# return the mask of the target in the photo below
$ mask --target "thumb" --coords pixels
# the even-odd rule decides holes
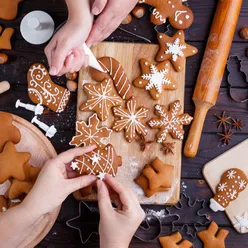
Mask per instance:
[[[92,184],[96,181],[96,177],[92,175],[85,175],[87,176],[83,176],[72,179],[68,179],[67,182],[67,188],[69,192],[69,194],[75,191],[86,187],[91,185]]]
[[[105,7],[107,3],[107,0],[95,0],[92,6],[92,14],[94,15],[98,15],[102,12]]]
[[[113,211],[113,209],[109,193],[108,189],[106,185],[103,181],[99,180],[97,181],[98,197],[98,204],[100,212],[101,213],[107,213],[109,214],[112,209]]]

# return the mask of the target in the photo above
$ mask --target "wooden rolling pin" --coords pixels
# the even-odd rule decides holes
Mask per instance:
[[[190,157],[195,157],[197,153],[200,140],[206,115],[209,109],[215,105],[216,103],[221,83],[225,69],[232,42],[239,16],[242,4],[242,0],[219,0],[209,37],[201,67],[198,77],[193,97],[193,100],[195,104],[195,110],[194,119],[185,145],[184,152],[185,156]]]

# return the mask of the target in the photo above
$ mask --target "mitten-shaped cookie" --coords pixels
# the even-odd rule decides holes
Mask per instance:
[[[233,201],[237,199],[239,195],[239,193],[243,191],[246,187],[248,182],[246,174],[241,170],[239,169],[233,168],[228,170],[222,175],[221,180],[216,189],[216,195],[210,201],[210,207],[213,211],[217,212],[218,211],[223,211],[227,208],[231,201]]]
[[[99,82],[102,82],[103,80],[111,78],[118,93],[124,100],[130,99],[133,95],[133,92],[131,83],[128,79],[126,74],[121,65],[116,59],[109,57],[103,57],[98,60],[98,61],[102,67],[105,72],[105,73],[99,71],[93,68],[90,68],[90,72],[92,79],[93,79]]]
[[[52,110],[52,111],[60,113],[63,112],[69,101],[70,97],[70,91],[56,84],[52,81],[48,72],[44,65],[40,64],[33,64],[30,68],[28,72],[27,78],[28,82],[28,94],[32,102],[36,104],[41,104],[46,106]]]
[[[197,233],[197,235],[204,244],[204,248],[225,248],[225,240],[229,233],[229,231],[222,229],[218,231],[219,228],[217,224],[216,224],[213,220],[207,230],[201,231]]]
[[[163,248],[191,248],[193,245],[190,241],[186,240],[182,240],[182,237],[180,233],[178,232],[176,232],[169,236],[163,236],[159,237],[159,239],[160,243]]]

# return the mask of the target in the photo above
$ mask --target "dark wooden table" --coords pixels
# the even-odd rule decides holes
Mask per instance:
[[[224,213],[213,213],[208,209],[209,199],[212,194],[202,175],[201,170],[204,164],[247,138],[248,128],[248,114],[247,103],[237,103],[230,99],[227,79],[228,73],[226,72],[222,84],[217,104],[208,114],[197,157],[193,159],[183,157],[182,174],[182,192],[193,199],[205,199],[206,211],[211,220],[215,220],[221,228],[225,228],[231,232],[226,241],[226,247],[248,247],[248,236],[238,234],[232,227]],[[11,90],[4,94],[0,95],[0,110],[16,114],[30,121],[33,113],[20,109],[15,109],[15,100],[20,99],[24,102],[30,102],[27,93],[27,87],[26,74],[31,64],[35,62],[47,64],[43,51],[45,46],[34,46],[29,44],[22,39],[19,30],[20,21],[26,13],[37,9],[47,11],[53,18],[57,26],[67,19],[67,10],[63,0],[24,0],[20,5],[18,19],[8,22],[1,20],[0,25],[15,28],[15,34],[12,40],[13,50],[7,52],[10,61],[5,65],[0,65],[0,81],[7,80],[11,83]],[[186,32],[188,42],[199,49],[199,54],[187,60],[187,68],[185,102],[185,110],[193,115],[194,111],[194,106],[191,99],[209,31],[216,6],[217,0],[189,0],[189,3],[195,14],[195,21],[192,27]],[[71,195],[64,203],[56,223],[48,235],[37,247],[99,247],[99,236],[93,236],[87,244],[82,245],[77,231],[66,226],[65,221],[78,215],[78,204]],[[70,148],[68,144],[74,133],[75,125],[76,104],[77,98],[73,93],[69,106],[63,114],[57,114],[50,112],[40,119],[49,124],[55,124],[59,131],[57,135],[51,140],[58,153]],[[224,146],[218,141],[216,119],[213,114],[220,112],[225,111],[234,117],[242,119],[246,125],[241,132],[236,132],[229,146]],[[248,59],[245,55],[245,51],[248,46],[246,42],[239,37],[238,31],[248,24],[248,0],[244,0],[243,6],[231,51],[231,55],[238,55],[243,61],[244,69],[248,74]],[[156,33],[149,21],[145,17],[142,21],[134,20],[130,26],[124,28],[146,37],[156,44]],[[238,64],[234,62],[231,68],[233,70],[232,79],[234,93],[239,97],[247,95],[245,77],[238,70]],[[138,38],[118,30],[107,39],[111,41],[136,42],[144,42]],[[184,208],[178,213],[185,217],[176,223],[177,228],[187,224],[192,227],[198,216],[187,218],[188,209]],[[130,247],[160,247],[157,241],[145,244],[134,237]],[[171,224],[166,222],[163,226],[162,234],[167,235],[171,233]],[[54,81],[60,84],[65,85],[65,78],[55,78]],[[201,241],[194,239],[195,247],[202,247]],[[150,206],[145,208],[160,210],[165,207]]]

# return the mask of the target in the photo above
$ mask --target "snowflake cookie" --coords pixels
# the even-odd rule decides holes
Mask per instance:
[[[238,232],[242,233],[246,233],[248,230],[248,213],[247,211],[243,213],[243,214],[235,216],[236,222],[234,226]]]
[[[210,207],[213,211],[217,212],[218,211],[223,211],[227,208],[231,201],[233,201],[237,199],[239,195],[240,192],[244,191],[247,185],[248,181],[246,174],[241,170],[236,168],[233,168],[228,170],[222,175],[220,183],[217,186],[216,191],[216,195],[210,201]]]
[[[121,132],[121,131],[125,130],[125,137],[130,144],[136,137],[136,132],[140,135],[146,136],[148,131],[146,127],[145,123],[141,122],[148,116],[149,109],[145,108],[146,107],[141,107],[137,109],[137,102],[135,97],[133,97],[127,102],[127,106],[126,110],[123,106],[115,107],[113,109],[114,116],[118,117],[120,119],[115,121],[112,129],[117,132]]]
[[[122,159],[119,155],[118,157],[114,148],[111,144],[109,144],[103,149],[97,149],[89,153],[85,154],[82,156],[76,158],[74,162],[72,162],[71,167],[74,171],[78,172],[79,175],[85,174],[90,175],[95,175],[99,177],[101,179],[103,179],[106,174],[108,174],[115,177],[118,169],[118,167],[122,165]]]
[[[141,59],[140,61],[140,65],[142,73],[142,75],[136,79],[133,82],[136,87],[141,88],[145,88],[148,92],[149,90],[151,95],[154,100],[158,100],[165,89],[170,90],[176,90],[178,87],[177,83],[170,75],[170,63],[167,61],[165,61],[157,65],[156,65],[145,59]]]
[[[114,88],[113,83],[111,79],[108,79],[99,84],[85,84],[84,86],[84,90],[87,96],[88,96],[88,100],[85,102],[80,106],[80,110],[84,112],[93,111],[97,113],[98,117],[101,121],[105,121],[108,117],[110,112],[110,109],[114,106],[119,106],[123,103],[121,97],[119,97]]]
[[[192,46],[185,43],[185,35],[183,30],[179,30],[173,37],[167,36],[168,35],[162,33],[158,33],[158,39],[160,46],[160,48],[156,56],[156,61],[159,62],[163,61],[170,60],[173,66],[177,72],[179,72],[184,71],[186,58],[194,55],[198,53],[198,49],[197,48]]]
[[[28,82],[28,93],[30,100],[36,104],[42,104],[46,106],[52,110],[52,111],[60,113],[63,112],[69,101],[70,97],[70,91],[56,84],[52,81],[48,72],[45,66],[41,64],[33,64],[29,69],[27,78]]]
[[[159,118],[152,118],[148,123],[149,126],[153,129],[160,129],[160,131],[157,135],[157,142],[159,143],[163,143],[166,139],[169,132],[173,138],[182,140],[184,137],[184,131],[182,127],[182,125],[189,125],[193,119],[189,114],[180,114],[181,108],[182,108],[179,100],[176,101],[169,105],[169,112],[166,107],[161,105],[156,105],[155,108],[155,114],[159,116]]]
[[[167,17],[172,27],[176,29],[188,29],[192,24],[194,20],[194,15],[191,9],[183,4],[186,0],[139,0],[139,3],[144,3],[153,6],[154,8],[151,15],[151,22],[155,25],[160,25],[166,23]]]
[[[96,145],[100,148],[101,148],[105,147],[104,140],[108,140],[112,134],[112,130],[106,127],[101,127],[100,129],[99,124],[100,122],[97,116],[97,114],[93,114],[89,119],[89,123],[88,125],[83,121],[77,121],[76,124],[76,129],[77,135],[73,137],[72,142],[71,140],[70,145],[75,145],[76,147],[83,146]]]

